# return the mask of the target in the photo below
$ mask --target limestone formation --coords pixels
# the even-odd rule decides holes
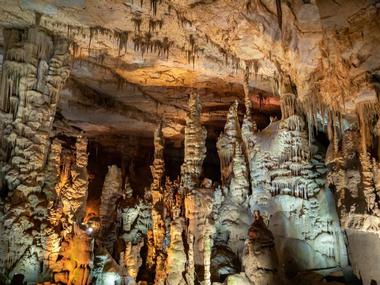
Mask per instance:
[[[235,151],[236,143],[240,136],[240,126],[237,113],[238,103],[236,100],[231,106],[228,112],[226,124],[223,132],[220,136],[217,143],[219,157],[220,159],[222,182],[228,183],[231,178],[232,168],[232,161],[235,155]]]
[[[189,113],[186,120],[184,150],[184,163],[181,167],[181,184],[183,189],[183,193],[186,194],[195,189],[200,183],[200,176],[202,169],[202,164],[206,154],[205,142],[207,134],[205,128],[201,124],[200,120],[201,110],[201,106],[200,99],[198,94],[192,93],[190,96],[188,105],[189,107]]]
[[[41,269],[40,261],[43,257],[43,247],[41,238],[41,233],[47,225],[47,202],[46,197],[42,190],[44,184],[46,163],[50,147],[50,135],[58,101],[60,89],[68,77],[70,69],[68,62],[68,43],[63,38],[57,37],[38,27],[32,27],[26,30],[8,29],[4,30],[6,42],[6,49],[3,58],[0,95],[0,110],[2,121],[2,134],[1,147],[6,156],[3,161],[1,173],[3,189],[8,189],[8,198],[4,206],[6,212],[2,235],[16,237],[5,242],[4,249],[5,253],[1,258],[0,262],[5,274],[10,276],[20,272],[24,275],[27,282],[35,282]]]
[[[105,247],[110,253],[112,255],[114,247],[114,244],[117,238],[116,233],[116,226],[115,222],[117,213],[117,206],[118,200],[122,199],[122,181],[121,170],[115,165],[109,167],[107,175],[106,175],[102,191],[102,195],[99,210],[99,215],[101,226],[100,236]]]
[[[165,223],[166,215],[166,209],[164,204],[163,190],[162,183],[164,171],[164,166],[163,153],[164,145],[162,131],[162,125],[160,125],[155,132],[154,137],[154,142],[155,152],[153,164],[151,169],[153,180],[151,187],[152,201],[152,210],[153,240],[155,249],[154,250],[154,254],[156,258],[156,273],[155,284],[163,284],[164,280],[165,270],[166,249],[164,245],[164,241],[166,233],[166,227]]]
[[[22,1],[0,0],[0,284],[81,285],[140,284],[171,285],[272,284],[355,284],[372,285],[380,283],[380,82],[380,33],[379,0],[238,0],[62,1],[34,0]]]

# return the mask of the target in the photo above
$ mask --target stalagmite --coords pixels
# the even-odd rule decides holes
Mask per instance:
[[[175,215],[173,221],[170,226],[170,245],[168,249],[168,254],[166,266],[166,273],[167,275],[166,284],[171,285],[185,285],[192,284],[191,281],[187,278],[187,274],[185,280],[184,274],[188,268],[186,268],[187,259],[184,244],[183,235],[185,224],[184,218],[179,216],[180,209],[175,209]]]
[[[91,278],[90,274],[93,263],[93,237],[78,225],[74,225],[73,230],[70,234],[70,238],[62,242],[60,253],[61,258],[55,262],[52,269],[54,276],[54,281],[58,283],[59,282],[66,284],[87,285],[91,284]]]
[[[75,152],[68,149],[62,149],[61,144],[53,143],[51,147],[51,151],[48,162],[47,168],[52,178],[56,177],[60,179],[54,179],[56,187],[52,190],[49,184],[45,184],[44,191],[49,191],[49,196],[53,199],[49,202],[48,215],[48,225],[44,229],[42,237],[42,244],[46,245],[44,249],[45,265],[48,269],[53,271],[55,277],[62,280],[67,272],[70,278],[76,278],[75,284],[87,284],[90,272],[92,259],[91,257],[84,257],[88,261],[83,261],[83,270],[74,265],[77,261],[78,255],[87,255],[91,256],[92,248],[92,237],[87,234],[85,226],[81,228],[83,223],[84,211],[86,204],[88,183],[87,164],[88,160],[87,155],[87,139],[81,136],[78,136],[75,145]],[[57,262],[60,256],[65,256],[63,263]],[[84,239],[83,243],[78,245],[80,239]],[[53,174],[53,170],[58,172]],[[64,246],[69,244],[69,248]]]
[[[240,132],[240,126],[237,113],[238,103],[236,100],[235,103],[231,105],[227,115],[227,120],[225,126],[224,131],[219,137],[217,144],[218,152],[220,160],[221,167],[222,183],[228,184],[231,178],[232,166],[232,161],[234,156],[235,150],[235,146],[236,142],[241,135]]]
[[[155,250],[156,273],[155,284],[164,284],[164,282],[165,270],[164,266],[166,257],[166,249],[164,246],[164,240],[166,232],[165,221],[166,212],[164,202],[162,182],[164,171],[164,165],[163,154],[164,146],[162,130],[162,125],[160,125],[156,130],[154,134],[154,143],[155,151],[153,164],[151,169],[153,180],[151,187],[152,203],[152,214],[153,234],[153,238]]]
[[[61,201],[63,214],[67,217],[67,222],[66,229],[69,231],[74,222],[80,223],[84,217],[84,210],[86,205],[88,184],[87,163],[87,139],[83,137],[77,137],[75,158],[70,157],[69,159],[71,164],[66,171],[61,179],[64,183],[59,190],[55,190],[59,193],[60,201]],[[71,159],[75,159],[75,162],[72,162]],[[67,165],[63,166],[67,168]],[[68,177],[64,176],[68,175]]]
[[[370,150],[373,144],[372,138],[374,134],[372,129],[375,124],[379,109],[378,100],[375,94],[372,90],[365,89],[361,91],[361,95],[357,100],[356,105],[357,121],[351,122],[350,128],[342,131],[341,137],[337,142],[330,140],[330,148],[338,149],[330,154],[326,162],[329,167],[328,178],[328,183],[333,186],[336,190],[335,196],[337,200],[337,207],[342,227],[346,232],[349,250],[349,256],[352,267],[355,274],[363,279],[363,284],[370,284],[370,280],[374,280],[378,278],[372,266],[367,265],[375,262],[372,256],[362,246],[363,242],[372,250],[376,248],[379,240],[375,235],[378,235],[380,229],[378,225],[379,216],[378,191],[378,170],[377,172],[378,162],[373,156]],[[366,256],[365,260],[358,256]],[[341,149],[336,147],[341,146]]]
[[[246,158],[243,154],[242,149],[243,140],[237,113],[237,101],[231,105],[227,115],[227,119],[224,131],[220,136],[217,143],[219,156],[221,161],[222,177],[224,176],[223,199],[216,215],[216,221],[215,226],[217,243],[221,246],[226,247],[233,251],[238,256],[242,254],[244,246],[244,240],[247,232],[242,230],[248,226],[249,222],[248,209],[247,205],[249,192],[249,180]],[[247,134],[247,138],[252,136]]]
[[[378,200],[380,197],[377,197],[376,192],[375,183],[373,174],[372,163],[370,155],[367,149],[372,143],[372,137],[370,129],[371,119],[376,113],[380,112],[380,107],[376,106],[377,104],[373,102],[358,102],[357,105],[357,110],[359,122],[360,130],[360,160],[362,171],[361,171],[364,195],[366,200],[367,207],[367,211],[371,214],[375,212],[380,216],[380,206]]]
[[[18,30],[8,29],[4,30],[6,45],[2,70],[0,93],[0,107],[1,117],[7,117],[1,130],[7,130],[7,135],[2,137],[1,147],[9,156],[6,164],[2,167],[0,176],[5,178],[5,183],[10,191],[8,195],[9,199],[5,206],[6,211],[4,235],[18,237],[7,242],[7,255],[0,258],[0,267],[4,268],[6,275],[12,276],[16,272],[23,274],[27,282],[35,282],[40,269],[39,260],[43,260],[43,251],[40,244],[40,235],[46,225],[47,210],[44,206],[47,196],[40,195],[45,179],[46,162],[50,146],[50,134],[59,96],[59,92],[68,76],[70,71],[68,63],[68,44],[64,39],[52,36],[45,31],[36,27],[32,27],[27,30]],[[24,201],[22,205],[16,201]],[[15,201],[19,205],[14,205]]]
[[[207,136],[205,128],[201,126],[200,120],[201,108],[200,100],[198,95],[191,93],[189,100],[189,105],[190,111],[186,120],[185,137],[184,162],[181,168],[181,193],[185,193],[185,216],[189,223],[187,231],[188,254],[187,281],[188,284],[194,284],[195,280],[195,266],[203,264],[203,237],[205,220],[211,212],[212,203],[206,198],[211,196],[210,188],[200,192],[199,186],[200,184],[200,175],[202,170],[202,166],[206,153],[205,141]]]
[[[186,120],[184,150],[184,162],[181,168],[181,187],[184,194],[191,192],[198,185],[202,168],[202,164],[206,154],[206,149],[205,142],[207,134],[205,128],[201,126],[200,120],[201,110],[201,105],[199,95],[191,92],[188,104],[190,110]]]
[[[213,225],[210,224],[209,219],[206,219],[205,229],[204,234],[205,235],[204,240],[204,262],[203,260],[204,268],[204,284],[207,285],[211,285],[211,262],[212,250],[213,242],[212,238],[213,232]]]
[[[274,246],[274,238],[272,233],[268,229],[258,211],[256,211],[254,215],[254,221],[248,231],[248,239],[246,243],[245,251],[242,259],[242,263],[245,272],[249,280],[255,284],[259,285],[272,284],[280,284],[278,268],[278,264],[276,252]]]
[[[145,242],[141,241],[136,245],[132,245],[132,242],[128,242],[125,247],[124,258],[124,263],[128,271],[128,275],[134,279],[135,281],[137,276],[139,269],[142,264],[142,259],[140,256],[140,252],[142,247],[144,243]]]
[[[242,138],[244,145],[246,159],[250,162],[255,154],[254,147],[256,140],[257,126],[255,122],[251,119],[251,115],[246,113],[244,116],[243,122],[241,130],[242,134]]]
[[[211,250],[204,247],[211,241],[208,240],[213,227],[210,225],[209,220],[212,210],[212,197],[213,193],[211,188],[198,188],[192,193],[187,195],[185,199],[185,207],[186,211],[185,215],[188,220],[188,226],[187,228],[189,244],[189,267],[194,268],[198,266],[207,267],[208,265],[204,263],[207,259],[205,250]],[[204,277],[198,276],[199,279]]]
[[[233,202],[237,204],[242,204],[247,201],[249,193],[249,187],[248,172],[246,164],[245,159],[242,152],[241,143],[238,141],[236,141],[235,146],[235,152],[234,157],[232,163],[232,173],[233,173],[230,185],[229,193],[228,194]]]
[[[108,168],[108,172],[105,179],[102,192],[100,208],[99,209],[99,214],[101,226],[100,236],[105,247],[112,255],[115,241],[116,241],[116,229],[112,217],[115,219],[117,212],[117,203],[122,197],[122,177],[121,170],[115,165],[113,165]]]
[[[257,131],[257,127],[256,122],[252,120],[252,103],[249,96],[249,84],[248,71],[245,75],[245,80],[243,85],[244,89],[244,99],[246,112],[245,113],[241,130],[242,138],[244,145],[244,149],[246,158],[249,163],[252,159],[254,154],[255,134]]]
[[[142,248],[146,245],[145,241],[147,241],[148,251],[148,255],[146,262],[149,270],[154,266],[156,252],[153,239],[152,219],[151,215],[152,211],[152,205],[150,200],[139,198],[135,198],[133,194],[133,190],[129,182],[128,176],[126,175],[123,189],[118,196],[114,191],[110,191],[111,197],[119,197],[117,203],[114,203],[116,218],[119,224],[118,227],[114,224],[111,234],[108,238],[113,237],[117,238],[116,244],[120,244],[123,246],[114,252],[114,256],[119,254],[119,266],[111,256],[107,259],[114,264],[116,273],[109,269],[100,267],[98,275],[102,278],[107,278],[108,275],[113,274],[119,278],[123,278],[132,284],[135,284],[140,268],[144,261],[141,255]],[[114,181],[114,189],[120,186],[117,181],[121,181],[117,177],[121,178],[121,172],[115,165],[109,168],[108,180]],[[97,258],[104,258],[103,253]],[[104,208],[112,209],[107,206]],[[115,183],[114,178],[117,178]]]
[[[61,237],[60,236],[60,232],[56,229],[60,222],[59,217],[60,219],[61,213],[56,208],[55,206],[58,196],[55,190],[55,187],[58,182],[60,175],[61,156],[62,146],[58,141],[53,141],[48,159],[46,170],[47,173],[46,176],[48,178],[45,183],[43,190],[50,201],[48,205],[48,225],[44,231],[45,241],[44,238],[42,244],[45,244],[44,251],[44,266],[50,269],[53,267],[57,259],[60,248]]]

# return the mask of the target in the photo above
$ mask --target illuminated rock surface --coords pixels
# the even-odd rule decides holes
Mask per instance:
[[[375,285],[380,283],[380,76],[380,3],[376,0],[288,0],[117,0],[113,1],[77,0],[0,0],[0,284],[127,284],[185,285],[252,284],[351,284]]]

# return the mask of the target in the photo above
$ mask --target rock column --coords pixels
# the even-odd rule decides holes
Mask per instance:
[[[2,256],[0,260],[0,267],[4,269],[5,273],[11,275],[16,272],[23,274],[28,282],[32,282],[36,280],[43,263],[40,234],[46,223],[47,212],[46,207],[47,199],[42,189],[45,179],[45,167],[50,148],[50,135],[59,97],[59,92],[69,75],[70,69],[68,62],[68,44],[64,39],[53,36],[38,27],[34,27],[27,30],[4,29],[5,51],[0,90],[0,111],[2,140],[1,145],[3,162],[0,177],[4,177],[2,191],[8,191],[8,198],[5,206],[4,229],[3,235],[15,237],[8,240],[6,247],[7,254]]]

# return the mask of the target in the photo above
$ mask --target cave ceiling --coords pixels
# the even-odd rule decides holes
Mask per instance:
[[[354,116],[355,104],[362,97],[370,101],[380,76],[380,54],[376,51],[380,43],[378,1],[343,1],[339,0],[301,1],[287,1],[277,10],[276,1],[262,0],[211,0],[193,1],[178,0],[72,1],[66,0],[36,1],[13,1],[1,0],[0,5],[0,25],[7,28],[21,28],[37,24],[54,34],[63,35],[71,40],[72,68],[71,75],[62,92],[55,125],[57,131],[73,132],[84,131],[89,136],[126,135],[149,138],[158,122],[164,121],[164,137],[175,140],[182,139],[187,110],[187,98],[193,90],[201,95],[203,110],[201,120],[209,128],[219,130],[223,127],[226,113],[231,103],[237,99],[242,103],[244,79],[247,74],[254,118],[261,129],[268,125],[270,116],[280,117],[279,93],[283,82],[291,86],[302,102],[317,101],[349,116]],[[4,38],[0,35],[0,44],[4,50]]]

